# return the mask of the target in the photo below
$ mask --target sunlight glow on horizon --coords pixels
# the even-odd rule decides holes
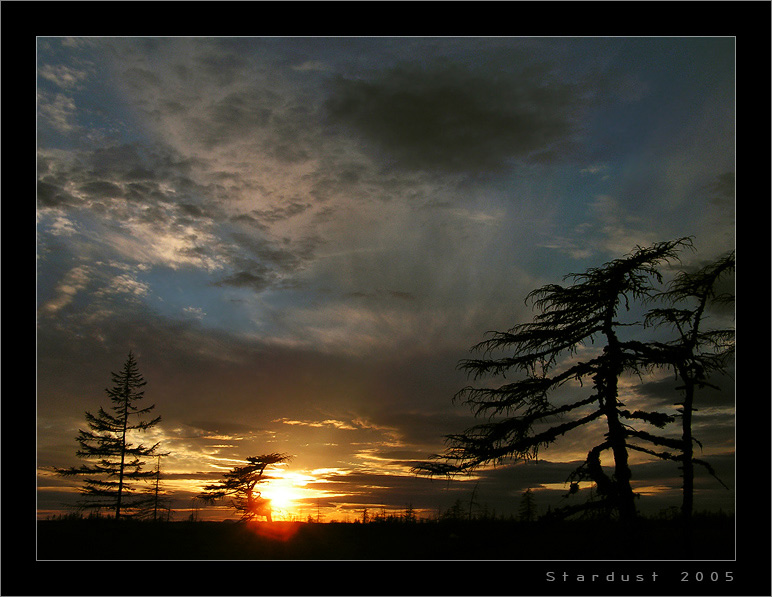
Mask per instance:
[[[262,497],[271,500],[271,505],[275,519],[290,519],[304,515],[309,508],[314,507],[312,502],[324,498],[328,498],[340,495],[329,491],[307,487],[309,483],[317,484],[325,481],[312,473],[283,471],[279,469],[271,472],[271,477],[258,487]]]

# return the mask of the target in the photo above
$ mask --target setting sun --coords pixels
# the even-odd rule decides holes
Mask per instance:
[[[318,492],[304,486],[315,479],[307,475],[282,471],[276,471],[276,476],[265,484],[261,484],[260,488],[261,496],[271,501],[271,506],[274,516],[279,518],[301,515],[299,502],[317,497]]]
[[[289,509],[293,502],[299,496],[293,491],[293,487],[285,485],[281,486],[278,485],[274,487],[267,487],[265,490],[261,492],[262,497],[269,499],[271,502],[272,508],[279,511]]]

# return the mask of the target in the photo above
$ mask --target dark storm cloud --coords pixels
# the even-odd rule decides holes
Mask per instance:
[[[63,189],[61,185],[44,180],[38,180],[37,187],[37,197],[39,208],[50,208],[65,207],[71,205],[76,202],[75,198]]]
[[[217,287],[230,286],[241,288],[250,288],[258,292],[263,290],[269,286],[276,278],[275,274],[272,274],[269,269],[256,263],[255,267],[259,267],[261,271],[258,274],[250,271],[239,271],[212,284]]]
[[[168,145],[161,143],[125,143],[123,144],[110,144],[92,149],[85,149],[78,154],[78,160],[69,167],[80,176],[89,180],[95,179],[108,180],[117,184],[124,183],[165,183],[179,193],[189,193],[208,188],[195,182],[192,177],[196,169],[206,166],[207,160],[194,156],[186,156]]]
[[[143,182],[136,182],[125,184],[125,192],[126,198],[137,202],[148,199],[152,199],[158,201],[165,202],[169,200],[168,196],[157,183],[151,182],[145,182],[150,176],[142,176]]]
[[[77,153],[74,159],[64,160],[60,154],[43,152],[38,158],[38,198],[42,207],[85,207],[81,199],[100,200],[125,197],[135,202],[153,203],[178,201],[180,197],[201,196],[206,194],[208,188],[194,182],[188,175],[195,160],[181,158],[168,148],[157,145],[122,144],[103,147]],[[79,198],[75,198],[69,189],[77,190]],[[182,203],[181,209],[186,209],[186,204]]]
[[[97,180],[88,182],[79,187],[79,191],[97,199],[106,199],[119,198],[123,197],[123,190],[120,186],[108,181]]]
[[[333,82],[326,108],[331,122],[358,131],[366,141],[372,143],[405,168],[464,171],[475,170],[497,170],[514,160],[526,162],[550,161],[571,150],[580,129],[579,116],[583,106],[582,91],[575,84],[550,81],[549,71],[541,67],[524,68],[515,73],[481,74],[462,67],[438,66],[422,69],[407,66],[390,69],[370,79],[349,79],[341,77]]]
[[[313,257],[318,242],[314,237],[301,238],[289,244],[280,245],[255,234],[249,234],[241,232],[232,232],[230,238],[234,243],[226,252],[232,273],[211,283],[215,286],[248,287],[260,291],[280,280],[285,275],[298,270],[305,263]],[[248,222],[258,230],[266,229],[259,221],[247,215],[246,218],[235,218],[236,222]]]
[[[272,223],[282,221],[305,212],[312,206],[307,203],[296,201],[292,201],[286,205],[278,206],[263,210],[252,210],[251,212],[258,221]]]

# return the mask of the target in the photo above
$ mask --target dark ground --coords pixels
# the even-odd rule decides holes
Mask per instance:
[[[386,521],[366,523],[307,523],[135,522],[106,519],[67,519],[36,522],[36,561],[30,566],[4,566],[1,595],[157,595],[215,595],[238,596],[275,595],[315,596],[328,595],[492,595],[700,595],[770,595],[769,557],[764,541],[769,529],[760,525],[754,532],[762,541],[736,543],[740,557],[735,559],[735,518],[723,515],[696,516],[692,553],[685,553],[678,520],[642,519],[632,531],[609,521],[546,522],[524,523],[499,520],[422,522]],[[7,550],[16,543],[6,531],[3,557],[26,557],[19,549]]]
[[[692,553],[685,553],[679,522],[667,520],[643,520],[633,529],[624,529],[616,523],[595,521],[522,523],[496,520],[492,521],[347,523],[254,522],[249,524],[213,522],[137,522],[94,519],[40,521],[37,525],[37,560],[141,559],[146,560],[522,560],[629,560],[734,559],[734,519],[717,515],[696,519]]]

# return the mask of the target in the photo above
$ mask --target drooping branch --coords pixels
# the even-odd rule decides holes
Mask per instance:
[[[536,459],[541,448],[549,445],[568,432],[601,417],[603,411],[597,410],[587,415],[552,427],[544,431],[530,435],[532,425],[514,418],[495,423],[482,424],[472,427],[461,434],[446,435],[447,449],[441,454],[432,456],[430,461],[421,463],[413,467],[413,471],[420,474],[439,475],[452,475],[470,472],[489,462],[500,463],[507,459],[520,460],[529,460]]]

